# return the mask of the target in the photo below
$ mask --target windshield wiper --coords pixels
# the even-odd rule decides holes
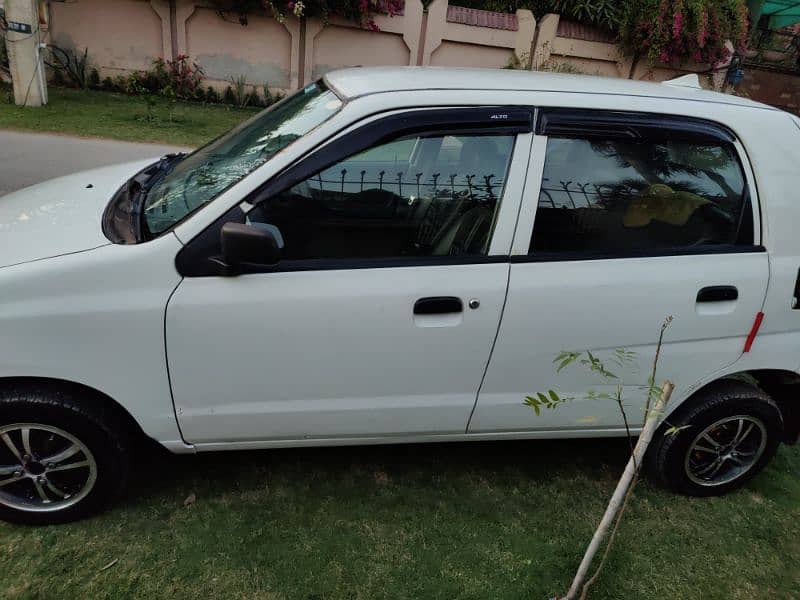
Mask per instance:
[[[145,240],[145,235],[150,236],[144,216],[144,210],[147,194],[154,184],[173,168],[187,154],[182,152],[166,154],[156,163],[138,174],[128,182],[130,205],[132,207],[131,216],[132,225],[136,239],[140,242]]]
[[[149,189],[162,176],[168,172],[182,159],[186,156],[186,153],[181,152],[179,153],[172,153],[164,155],[152,168],[148,170],[150,176],[145,185]]]

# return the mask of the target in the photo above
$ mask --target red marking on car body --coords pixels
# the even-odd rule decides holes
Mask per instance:
[[[754,322],[750,331],[748,335],[745,343],[743,352],[748,353],[752,346],[764,318],[764,313],[760,311],[756,314]]]

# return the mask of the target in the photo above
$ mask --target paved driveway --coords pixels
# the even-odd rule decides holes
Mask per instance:
[[[172,146],[77,138],[66,136],[6,131],[0,129],[0,195],[52,178],[95,167],[152,157],[158,157],[169,152],[182,151],[187,149]]]

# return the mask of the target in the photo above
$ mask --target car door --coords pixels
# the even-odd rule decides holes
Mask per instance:
[[[533,144],[530,173],[512,254],[509,293],[498,338],[469,428],[470,432],[536,430],[582,435],[624,432],[620,412],[614,400],[585,400],[586,394],[614,391],[618,383],[624,383],[628,419],[634,427],[642,423],[645,392],[661,323],[671,315],[657,377],[671,379],[676,385],[676,398],[738,359],[764,300],[768,276],[768,257],[760,243],[756,192],[740,144],[728,129],[703,120],[663,116],[551,109],[540,111],[538,134]],[[557,373],[553,358],[561,351],[593,351],[619,379],[605,379],[576,364]],[[526,395],[551,388],[576,399],[538,417],[522,403]],[[617,347],[637,353],[636,361],[621,368],[613,362]]]
[[[530,111],[485,108],[419,110],[378,117],[333,141],[282,173],[187,246],[176,262],[185,278],[170,300],[166,317],[168,360],[176,411],[184,439],[195,444],[287,440],[311,440],[433,433],[464,433],[496,335],[508,279],[508,257],[532,141]],[[278,264],[252,268],[235,278],[217,275],[208,260],[219,253],[220,225],[232,221],[269,229],[280,242],[282,255]]]

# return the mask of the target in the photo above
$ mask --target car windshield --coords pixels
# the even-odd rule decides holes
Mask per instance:
[[[290,144],[331,117],[341,106],[341,102],[336,95],[325,87],[323,83],[317,82],[309,85],[295,94],[244,122],[225,134],[176,163],[161,176],[156,178],[145,194],[142,210],[143,223],[148,236],[156,236],[174,225],[253,171]]]

